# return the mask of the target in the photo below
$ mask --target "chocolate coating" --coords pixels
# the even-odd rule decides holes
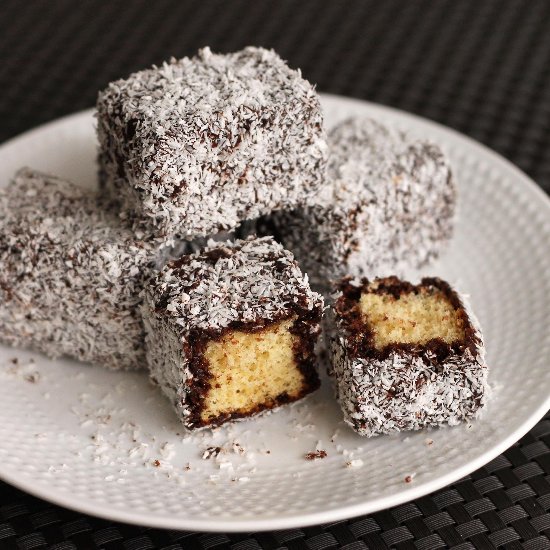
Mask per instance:
[[[346,275],[371,277],[403,272],[408,267],[420,268],[437,258],[452,235],[456,195],[455,186],[448,161],[438,146],[428,141],[406,135],[394,128],[369,118],[352,118],[341,123],[329,132],[329,147],[328,184],[307,206],[290,211],[277,212],[261,221],[257,230],[259,234],[273,234],[295,255],[301,266],[321,288],[327,288],[331,281]]]
[[[291,254],[270,238],[250,239],[231,242],[211,243],[204,250],[168,263],[146,289],[143,315],[147,332],[148,362],[152,378],[158,383],[174,404],[178,415],[187,428],[196,428],[206,425],[200,420],[203,398],[209,388],[210,373],[203,354],[209,342],[223,337],[229,331],[255,332],[267,329],[277,322],[296,316],[292,332],[298,336],[294,354],[305,381],[301,396],[316,389],[319,384],[315,363],[314,347],[319,335],[323,303],[322,297],[312,291]],[[283,393],[272,403],[247,412],[246,416],[287,402],[291,399]],[[243,414],[229,414],[209,423],[213,426]]]
[[[477,321],[460,296],[445,282],[436,278],[424,278],[419,285],[413,285],[393,277],[376,280],[377,288],[373,288],[371,281],[364,279],[358,282],[346,278],[340,282],[338,295],[329,319],[331,338],[329,353],[337,398],[343,410],[345,421],[360,434],[368,436],[446,424],[454,425],[468,418],[476,416],[486,402],[488,391],[484,344]],[[437,338],[422,344],[392,343],[379,350],[374,346],[372,328],[364,321],[358,306],[362,292],[388,293],[395,296],[418,291],[422,288],[439,290],[454,308],[464,327],[464,339],[449,343]]]
[[[99,94],[97,106],[100,176],[106,190],[121,201],[121,214],[124,219],[159,239],[177,235],[185,240],[233,229],[242,220],[256,217],[280,208],[292,208],[305,203],[324,183],[327,149],[319,100],[313,86],[292,69],[274,52],[260,48],[249,47],[234,53],[219,56],[205,47],[193,57],[176,60],[132,74],[127,79],[114,82]]]
[[[66,356],[116,369],[138,369],[146,367],[144,348],[144,331],[139,308],[144,281],[174,252],[169,249],[161,250],[157,245],[138,238],[121,224],[109,205],[99,204],[96,193],[76,186],[64,180],[26,168],[19,171],[12,182],[0,192],[0,339],[5,343],[20,347],[31,347],[53,358]]]

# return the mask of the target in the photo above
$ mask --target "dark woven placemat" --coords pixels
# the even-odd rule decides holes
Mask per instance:
[[[183,1],[167,0],[125,2],[4,0],[0,7],[0,142],[45,121],[94,105],[96,92],[110,80],[168,57],[190,54],[203,44],[224,52],[252,44],[274,48],[324,91],[359,97],[414,112],[455,128],[494,148],[532,176],[546,191],[550,189],[550,3],[545,0],[348,0],[279,0]],[[550,548],[550,415],[518,443],[487,466],[442,491],[387,511],[330,525],[270,533],[233,535],[186,533],[133,527],[95,519],[48,504],[0,482],[0,548],[105,549],[145,550],[150,548],[240,550],[289,548],[319,550],[342,547],[348,550],[393,548],[426,550],[433,548]]]

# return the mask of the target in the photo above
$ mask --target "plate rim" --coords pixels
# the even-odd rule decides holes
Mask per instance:
[[[78,512],[113,521],[158,528],[212,532],[259,532],[302,527],[353,518],[358,516],[372,513],[408,502],[431,493],[453,483],[484,465],[501,454],[535,426],[550,408],[550,395],[548,395],[523,423],[494,446],[450,472],[418,486],[413,485],[399,492],[358,503],[292,517],[256,519],[210,519],[151,516],[144,512],[130,511],[90,501],[81,501],[44,483],[18,476],[0,465],[0,480],[5,482],[36,497]],[[391,107],[351,97],[321,93],[322,100],[329,103],[338,102],[354,103],[361,108],[368,107],[374,112],[400,118],[413,123],[418,122],[461,141],[463,145],[476,150],[511,173],[531,196],[538,199],[538,207],[547,209],[550,216],[550,199],[540,186],[510,161],[483,144],[453,129],[430,119]],[[93,115],[94,109],[90,108],[55,119],[28,130],[0,144],[1,149],[9,148],[60,125],[70,124],[75,120]]]

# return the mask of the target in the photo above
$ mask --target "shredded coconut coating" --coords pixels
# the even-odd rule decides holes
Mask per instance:
[[[308,206],[292,211],[276,213],[268,219],[284,246],[294,253],[302,268],[310,274],[312,281],[327,288],[329,282],[345,275],[372,277],[392,273],[402,273],[408,267],[422,267],[437,257],[452,236],[456,196],[455,186],[448,161],[438,146],[427,141],[408,136],[396,129],[369,118],[351,118],[336,126],[329,134],[329,149],[328,184]]]
[[[329,355],[337,399],[342,409],[345,422],[361,435],[368,437],[402,431],[415,430],[447,424],[452,426],[479,415],[489,396],[488,376],[483,339],[477,320],[463,297],[456,295],[467,315],[470,326],[474,331],[475,348],[466,347],[461,354],[455,351],[442,360],[427,347],[420,346],[414,351],[394,350],[385,358],[362,357],[360,353],[354,352],[352,343],[354,335],[346,327],[342,319],[332,308],[327,321],[332,335],[329,347]]]
[[[248,46],[240,51],[225,55],[214,54],[207,48],[201,49],[195,57],[175,60],[132,74],[129,78],[111,83],[98,97],[97,108],[100,174],[104,185],[111,194],[121,200],[121,215],[159,238],[175,235],[188,239],[235,228],[241,220],[253,218],[279,208],[292,208],[305,203],[324,183],[327,149],[319,99],[312,85],[302,77],[300,71],[293,70],[273,51]]]
[[[53,358],[66,356],[116,369],[137,369],[146,367],[144,348],[144,331],[138,308],[145,277],[163,263],[168,251],[162,251],[137,239],[129,230],[122,228],[116,215],[108,208],[100,207],[94,193],[82,189],[66,181],[25,168],[17,173],[13,181],[0,192],[0,339],[9,345],[34,348]]]
[[[218,337],[228,330],[259,329],[271,323],[296,315],[299,322],[303,323],[313,340],[317,340],[320,330],[319,322],[323,308],[323,298],[310,289],[306,275],[302,274],[292,254],[269,237],[215,243],[211,240],[204,250],[169,262],[146,288],[142,311],[147,333],[147,357],[151,376],[173,403],[182,422],[189,428],[195,427],[191,421],[192,405],[189,397],[194,375],[191,368],[198,341],[204,342]]]

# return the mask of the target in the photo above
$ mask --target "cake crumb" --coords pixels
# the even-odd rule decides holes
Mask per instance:
[[[411,483],[416,475],[414,472],[413,474],[409,475],[407,475],[404,479],[405,482],[407,483]]]
[[[429,438],[425,440],[425,444],[428,446],[430,446],[434,443],[433,439],[429,439]]]
[[[155,467],[159,467],[161,466],[161,462],[157,459],[156,458],[153,462],[153,464]]]
[[[326,457],[327,456],[327,452],[325,450],[321,449],[322,450],[318,450],[311,452],[310,452],[305,455],[305,459],[310,461],[318,459],[322,459]]]
[[[224,452],[223,448],[218,446],[211,446],[213,447],[208,447],[203,453],[201,459],[205,460],[209,459],[213,457],[215,458],[219,456],[222,452]]]
[[[237,442],[234,442],[232,445],[232,450],[235,454],[239,454],[242,455],[245,453],[245,449]]]

